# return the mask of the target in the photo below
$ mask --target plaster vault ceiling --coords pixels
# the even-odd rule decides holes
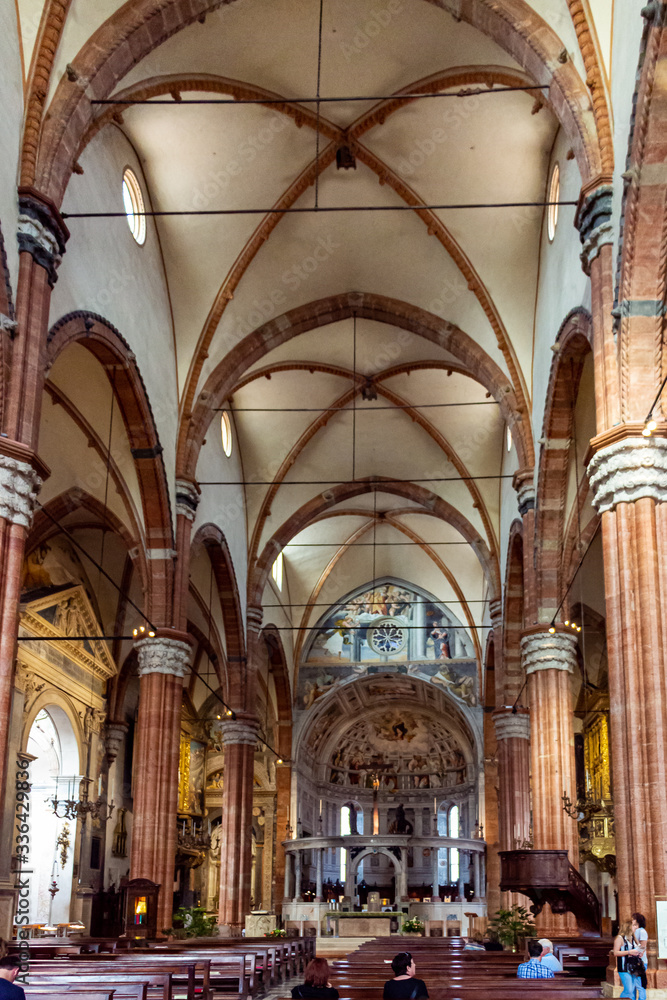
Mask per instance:
[[[102,145],[108,128],[120,128],[137,152],[153,209],[266,208],[284,202],[303,208],[314,204],[316,177],[319,206],[382,206],[543,200],[558,124],[548,107],[536,107],[536,91],[392,102],[378,118],[376,100],[321,104],[317,141],[315,104],[297,101],[316,94],[319,4],[313,0],[244,0],[222,8],[170,38],[120,82],[116,94],[183,95],[184,99],[234,95],[283,97],[285,105],[132,105],[91,140]],[[543,211],[537,210],[434,210],[426,221],[413,211],[287,214],[269,228],[263,215],[162,217],[156,220],[174,321],[177,372],[183,411],[189,410],[232,350],[263,323],[331,296],[357,292],[389,298],[456,325],[495,367],[498,394],[509,388],[530,406],[534,317]],[[330,484],[374,477],[420,482],[429,495],[446,501],[497,564],[501,490],[497,476],[517,468],[516,446],[506,460],[506,425],[499,406],[475,367],[417,332],[365,317],[354,318],[333,320],[301,333],[254,360],[228,398],[242,478],[262,485],[244,485],[249,556],[255,559],[277,530]],[[416,582],[446,601],[471,601],[467,624],[480,623],[490,583],[456,523],[448,523],[411,494],[379,489],[341,501],[295,535],[285,551],[287,587],[281,598],[298,605],[335,598],[373,575],[369,547],[349,545],[356,540],[413,543],[377,547],[374,571]],[[481,32],[425,0],[324,0],[320,96],[389,95],[430,81],[446,92],[483,85],[530,85],[531,81],[511,56]],[[75,0],[62,40],[54,79],[116,3]],[[573,31],[564,1],[534,5],[574,52]],[[343,144],[355,147],[356,170],[337,170],[334,151]],[[366,402],[359,394],[366,379],[372,380],[378,400]],[[296,624],[316,621],[298,606],[287,617]],[[66,197],[67,209],[76,209],[76,177]],[[326,407],[345,407],[323,419]],[[203,459],[196,475],[208,478]]]

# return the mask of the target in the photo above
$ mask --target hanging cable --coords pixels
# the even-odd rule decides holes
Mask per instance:
[[[316,146],[315,169],[315,209],[318,210],[319,188],[319,163],[320,141],[320,95],[321,73],[322,39],[323,11],[323,0],[320,0],[319,11],[318,48],[317,71],[316,119]]]
[[[356,361],[357,339],[356,310],[353,314],[353,391],[354,393],[352,401],[353,405],[352,414],[352,481],[356,481]]]

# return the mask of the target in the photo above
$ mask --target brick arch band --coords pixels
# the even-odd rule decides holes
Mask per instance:
[[[411,500],[432,514],[455,527],[470,545],[479,560],[489,588],[489,599],[493,600],[501,593],[497,561],[493,559],[486,544],[474,527],[459,511],[441,497],[414,483],[386,481],[379,477],[337,484],[307,502],[286,520],[266,543],[251,570],[248,581],[248,602],[250,606],[261,607],[263,593],[275,558],[290,540],[323,512],[350,498],[372,492],[385,492]]]
[[[70,63],[71,69],[61,78],[43,124],[44,96],[38,94],[35,80],[27,103],[26,134],[30,141],[24,142],[20,175],[22,185],[33,185],[60,205],[84,136],[95,118],[90,100],[107,98],[132,68],[169,38],[221,6],[223,0],[129,0],[98,28]],[[456,0],[426,0],[476,28],[503,48],[531,77],[549,87],[549,101],[571,143],[585,184],[608,168],[610,152],[608,136],[598,134],[593,106],[584,84],[569,58],[562,59],[563,43],[556,33],[524,0],[469,0],[464,4]]]
[[[591,316],[585,309],[576,309],[566,316],[555,339],[558,347],[552,362],[545,409],[538,475],[537,495],[541,498],[536,511],[535,544],[537,556],[537,572],[536,577],[538,606],[554,608],[558,606],[563,587],[563,568],[561,559],[554,559],[554,554],[562,551],[565,541],[566,513],[569,469],[571,460],[571,443],[574,430],[574,414],[585,358],[591,351]],[[575,497],[575,503],[581,503],[581,497]]]
[[[191,546],[191,561],[204,549],[211,562],[224,625],[227,668],[225,699],[229,704],[238,705],[245,679],[246,649],[244,622],[241,607],[240,595],[232,560],[224,534],[215,524],[207,523],[200,527],[193,538]]]
[[[358,292],[347,292],[314,301],[294,309],[260,326],[231,349],[209,376],[189,417],[181,425],[177,458],[178,476],[194,479],[200,448],[216,410],[234,391],[248,369],[277,347],[302,334],[355,316],[402,329],[424,338],[453,354],[471,374],[498,402],[504,420],[511,427],[521,467],[533,467],[533,449],[530,424],[527,413],[521,411],[509,377],[470,336],[453,324],[417,306],[382,295]]]

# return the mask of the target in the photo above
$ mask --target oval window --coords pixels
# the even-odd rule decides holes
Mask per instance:
[[[231,456],[232,450],[232,432],[230,419],[228,413],[224,411],[221,417],[221,435],[223,451],[228,458]]]
[[[146,222],[144,200],[139,182],[134,172],[128,166],[123,173],[122,190],[123,202],[129,228],[136,243],[143,246],[146,236]]]
[[[557,162],[553,168],[549,185],[547,213],[547,229],[549,242],[553,241],[555,235],[558,218],[559,208],[558,202],[560,193],[560,187],[559,166]]]

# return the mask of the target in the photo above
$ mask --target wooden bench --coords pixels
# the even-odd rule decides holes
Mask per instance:
[[[79,991],[85,986],[91,985],[112,990],[117,994],[121,993],[125,985],[139,984],[145,986],[144,1000],[154,997],[161,997],[161,1000],[173,1000],[173,987],[172,978],[169,973],[150,973],[142,972],[138,974],[123,972],[115,970],[107,972],[86,972],[84,982],[81,974],[66,974],[49,971],[35,973],[31,967],[30,974],[31,986],[43,991],[45,987],[52,987],[61,992]]]

